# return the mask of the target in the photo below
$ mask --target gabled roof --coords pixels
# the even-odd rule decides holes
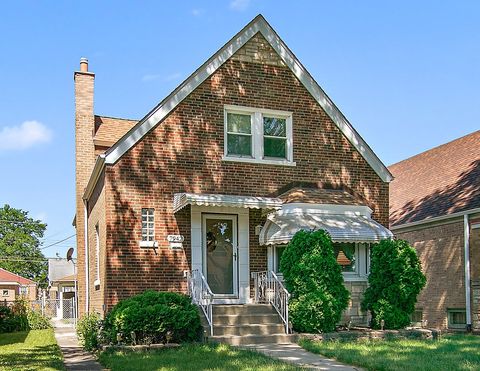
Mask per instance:
[[[325,111],[345,136],[365,159],[383,181],[390,182],[393,178],[389,171],[325,93],[295,56],[267,22],[262,15],[258,15],[246,26],[179,86],[133,127],[116,143],[106,152],[105,157],[99,157],[99,163],[114,164],[152,129],[156,126],[179,104],[192,92],[256,34],[260,32],[288,67]]]
[[[390,222],[392,226],[397,226],[475,209],[480,207],[480,130],[417,155],[388,167],[396,179],[390,185]]]
[[[6,270],[2,268],[0,268],[0,282],[8,282],[17,283],[21,285],[31,285],[36,284],[35,282],[29,279],[23,277],[12,272]]]

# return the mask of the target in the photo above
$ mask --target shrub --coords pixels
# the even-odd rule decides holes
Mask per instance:
[[[50,328],[52,327],[49,319],[40,312],[39,311],[28,309],[26,317],[27,315],[28,328],[32,330],[38,330]]]
[[[410,316],[414,311],[418,294],[425,285],[426,279],[421,270],[421,265],[414,248],[409,245],[407,241],[387,239],[382,241],[373,247],[371,251],[371,259],[369,280],[369,286],[365,292],[361,309],[370,311],[372,316],[372,328],[380,328],[382,318],[384,321],[384,329],[397,329],[405,327],[410,324]]]
[[[287,290],[292,294],[289,307],[291,320],[294,328],[301,332],[326,332],[335,330],[335,326],[340,320],[342,311],[346,309],[349,301],[349,291],[345,288],[341,268],[336,260],[331,238],[325,231],[298,231],[288,245],[282,255],[281,262],[281,270],[283,274]]]
[[[198,310],[189,297],[181,294],[169,292],[145,291],[145,292],[122,301],[118,303],[106,317],[104,325],[105,339],[115,344],[119,332],[122,336],[122,342],[129,344],[135,343],[185,342],[199,339],[202,329]],[[135,332],[135,339],[130,335]]]
[[[90,313],[88,314],[84,314],[78,321],[76,330],[80,341],[84,349],[88,351],[93,351],[99,347],[99,331],[101,320],[98,314],[94,313]]]
[[[15,316],[13,312],[9,307],[5,306],[0,306],[0,333],[6,333],[16,331],[19,325],[18,320]]]

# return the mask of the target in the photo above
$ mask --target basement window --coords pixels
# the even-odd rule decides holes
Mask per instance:
[[[416,327],[420,327],[422,326],[423,316],[423,310],[421,309],[415,309],[415,310],[410,316],[411,325]]]
[[[448,327],[454,329],[465,329],[466,325],[466,310],[464,309],[449,309],[447,310],[448,318]]]
[[[290,112],[235,106],[225,106],[225,135],[224,140],[225,144],[223,161],[229,161],[248,162],[257,163],[295,166],[293,159],[292,113]]]

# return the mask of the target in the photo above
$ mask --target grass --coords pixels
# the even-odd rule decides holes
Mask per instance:
[[[417,370],[421,371],[438,370],[480,370],[480,337],[472,335],[448,335],[437,341],[431,340],[374,340],[358,342],[320,341],[301,340],[300,345],[309,351],[336,359],[342,362],[362,367],[371,370]]]
[[[142,352],[120,351],[108,351],[101,354],[99,359],[102,364],[113,371],[118,370],[160,370],[164,371],[197,370],[219,370],[238,371],[236,370],[283,371],[300,370],[300,368],[275,360],[258,353],[246,350],[237,349],[224,344],[214,345],[200,344],[202,345],[185,345],[178,348],[170,348],[158,350]]]
[[[44,330],[33,330],[22,332],[0,334],[0,370],[64,370],[63,359],[52,329]]]

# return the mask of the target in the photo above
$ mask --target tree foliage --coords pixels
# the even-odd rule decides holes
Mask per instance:
[[[369,310],[372,315],[372,327],[380,328],[383,319],[385,329],[396,329],[408,326],[410,322],[410,316],[414,311],[418,294],[425,285],[426,279],[421,269],[421,265],[414,248],[410,246],[408,242],[403,240],[394,240],[388,239],[380,242],[372,248],[369,281],[369,286],[365,292],[362,304],[363,310]]]
[[[39,283],[41,286],[45,286],[47,282],[47,262],[40,248],[41,243],[40,240],[43,236],[46,229],[46,224],[28,217],[28,212],[18,209],[13,208],[8,205],[4,205],[0,210],[0,258],[0,267],[34,281]]]
[[[284,276],[286,287],[291,294],[290,307],[290,317],[295,330],[302,332],[322,332],[333,331],[340,320],[342,312],[347,308],[350,295],[344,284],[341,268],[337,262],[330,236],[323,230],[315,231],[301,231],[297,232],[282,254],[281,263],[281,270]]]

